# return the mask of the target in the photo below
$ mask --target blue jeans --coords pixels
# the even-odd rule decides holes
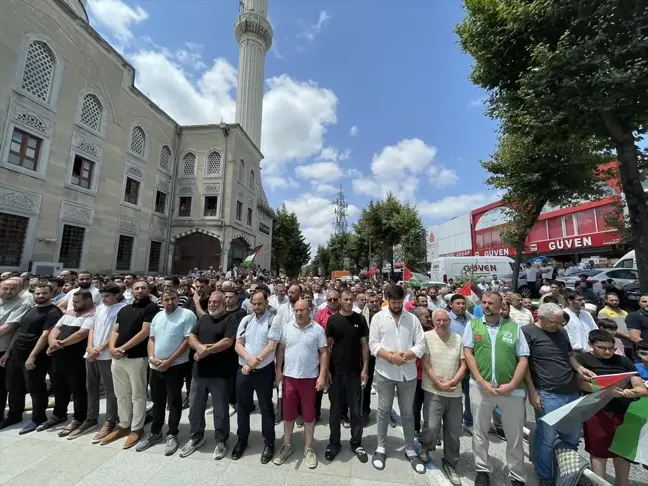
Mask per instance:
[[[462,381],[462,389],[464,397],[464,405],[463,422],[464,426],[469,427],[473,427],[473,419],[471,407],[470,396],[470,375],[468,372],[464,377]]]
[[[536,426],[534,449],[536,473],[540,479],[552,479],[552,471],[553,453],[552,448],[555,437],[557,433],[562,443],[569,448],[576,450],[579,442],[581,425],[577,423],[569,433],[556,432],[555,427],[550,426],[540,419],[545,415],[579,398],[579,393],[567,394],[559,394],[538,390],[540,396],[542,401],[543,411],[535,410]]]

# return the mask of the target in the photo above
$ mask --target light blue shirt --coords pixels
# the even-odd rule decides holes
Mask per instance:
[[[166,359],[172,356],[175,352],[189,336],[191,330],[196,323],[197,319],[194,313],[190,310],[179,307],[172,313],[168,315],[166,311],[159,312],[153,319],[151,323],[150,336],[154,338],[155,353],[155,357],[162,360]],[[189,348],[173,363],[173,366],[188,362],[189,356]],[[154,365],[150,364],[151,369],[155,369]]]
[[[488,331],[491,342],[492,378],[492,385],[495,389],[498,385],[495,379],[496,373],[496,338],[499,331],[502,320],[500,318],[500,323],[494,326],[488,325],[483,317],[482,319]],[[518,328],[516,344],[516,357],[526,357],[530,355],[530,349],[523,332],[519,326],[515,326]],[[466,325],[465,330],[463,335],[464,347],[472,349],[474,346],[473,334],[470,320]],[[517,389],[510,395],[524,397],[525,393],[525,389]],[[479,387],[478,383],[471,377],[469,385]]]
[[[462,317],[458,317],[452,310],[449,313],[451,321],[450,326],[450,330],[455,333],[463,337],[466,325],[474,317],[466,311]]]
[[[293,320],[282,327],[281,344],[285,345],[284,358],[284,376],[292,378],[317,378],[319,374],[320,349],[327,348],[328,344],[324,329],[320,325],[312,321],[302,329]]]
[[[281,322],[278,318],[273,318],[272,323],[269,322],[271,313],[267,312],[260,318],[254,314],[244,317],[239,325],[237,333],[237,339],[243,338],[246,351],[253,356],[258,355],[267,345],[270,340],[277,341],[281,340],[282,329]],[[259,369],[271,364],[275,358],[275,353],[273,352],[264,359],[256,368]],[[242,367],[247,364],[246,360],[239,355],[239,363]]]

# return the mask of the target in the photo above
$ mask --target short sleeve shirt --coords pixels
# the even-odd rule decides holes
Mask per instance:
[[[168,315],[165,311],[157,313],[151,322],[150,337],[154,337],[155,347],[155,357],[162,360],[166,359],[172,356],[189,336],[192,328],[195,326],[197,319],[192,311],[179,307],[172,313]],[[184,353],[175,360],[172,366],[178,365],[188,362],[189,358],[189,350],[187,349]],[[149,364],[152,369],[155,369],[155,365]]]
[[[327,339],[323,328],[318,324],[312,321],[302,329],[295,323],[288,324],[283,327],[281,342],[285,347],[284,358],[284,376],[292,378],[317,378],[320,372],[319,367],[320,349],[327,347]]]
[[[280,320],[272,315],[267,311],[264,315],[259,317],[254,314],[245,317],[238,326],[237,339],[243,338],[246,351],[252,355],[258,355],[267,345],[270,340],[277,341],[281,340],[282,328]],[[273,352],[262,361],[256,368],[259,369],[271,364],[275,358],[275,353]],[[238,360],[240,365],[243,366],[247,363],[244,358],[239,356]]]
[[[12,324],[14,329],[0,337],[0,352],[6,351],[13,334],[18,329],[22,317],[33,307],[23,298],[18,296],[8,301],[0,301],[0,325],[7,324],[7,323]]]

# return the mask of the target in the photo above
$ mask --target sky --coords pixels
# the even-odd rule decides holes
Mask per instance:
[[[348,203],[348,219],[351,226],[370,199],[380,199],[390,191],[401,201],[416,205],[426,227],[434,225],[496,200],[496,193],[484,184],[486,174],[479,163],[496,149],[497,125],[484,114],[484,92],[469,81],[471,58],[460,50],[454,28],[463,14],[460,0],[269,0],[269,18],[274,30],[274,43],[266,58],[262,137],[262,182],[271,205],[277,209],[284,202],[287,209],[296,213],[314,254],[318,245],[327,244],[334,219],[333,197],[341,188]],[[233,26],[239,9],[238,0],[87,0],[91,24],[136,68],[136,86],[181,124],[234,122],[238,55]]]

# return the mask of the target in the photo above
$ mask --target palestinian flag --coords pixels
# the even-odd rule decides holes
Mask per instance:
[[[639,463],[648,466],[648,397],[644,397],[639,400],[631,403],[625,414],[623,423],[616,431],[612,444],[609,450],[614,453],[631,461]]]
[[[246,268],[250,266],[253,262],[255,258],[258,254],[263,245],[258,245],[253,251],[242,263],[242,266]]]
[[[558,431],[566,433],[573,429],[575,424],[581,424],[590,418],[607,405],[613,397],[612,390],[617,387],[622,388],[628,383],[631,377],[637,374],[633,372],[604,375],[593,378],[591,382],[593,393],[587,394],[543,416],[541,420],[551,426],[555,426]]]
[[[404,266],[403,269],[403,281],[414,287],[421,287],[423,283],[429,282],[430,279],[426,275],[416,272],[411,271],[408,267]]]

